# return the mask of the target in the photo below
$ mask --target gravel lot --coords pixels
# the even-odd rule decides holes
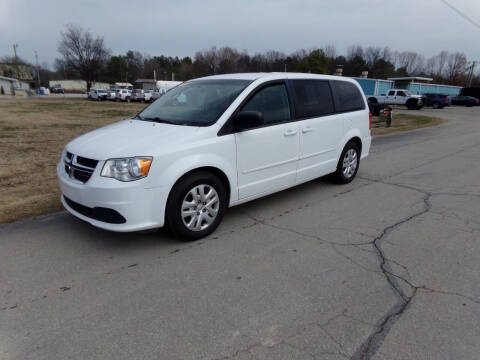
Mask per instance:
[[[118,234],[97,230],[64,213],[0,226],[0,359],[7,359],[300,359],[479,359],[480,345],[480,108],[452,108],[442,110],[423,110],[415,113],[448,118],[441,126],[374,138],[371,156],[362,162],[357,180],[347,186],[336,186],[322,179],[231,209],[217,232],[208,238],[192,243],[180,243],[163,232]]]

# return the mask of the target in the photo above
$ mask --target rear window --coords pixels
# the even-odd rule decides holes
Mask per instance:
[[[349,82],[336,80],[330,81],[334,99],[335,104],[335,108],[337,112],[343,112],[361,110],[365,109],[365,103],[358,87],[353,84]]]
[[[310,80],[292,80],[293,89],[295,94],[296,106],[296,118],[305,118],[319,116],[334,113],[333,99],[328,81]]]

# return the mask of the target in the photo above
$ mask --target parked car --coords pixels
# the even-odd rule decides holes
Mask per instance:
[[[460,96],[469,96],[474,97],[480,101],[480,87],[465,87],[460,90]]]
[[[425,96],[426,101],[425,102],[425,106],[431,106],[435,109],[440,109],[451,104],[451,100],[450,97],[444,94],[426,93]]]
[[[92,89],[88,94],[88,99],[100,101],[106,100],[108,95],[106,90],[104,89]]]
[[[475,106],[479,105],[479,101],[477,98],[469,96],[455,96],[457,97],[452,97],[451,100],[452,105],[463,105],[469,107]]]
[[[64,94],[64,89],[60,86],[62,85],[54,85],[54,86],[50,88],[50,92],[53,93],[59,93]]]
[[[107,91],[107,100],[115,101],[116,100],[117,92],[120,90],[118,89],[111,89]]]
[[[131,101],[131,94],[132,94],[131,90],[127,89],[120,89],[116,94],[116,101],[120,101],[129,102]]]
[[[220,222],[227,208],[330,174],[341,184],[349,183],[354,179],[362,159],[368,155],[371,141],[369,109],[361,88],[355,80],[342,77],[308,74],[273,73],[269,74],[235,74],[212,76],[188,81],[169,91],[134,117],[83,135],[69,142],[63,151],[57,170],[64,207],[75,216],[98,227],[115,231],[134,231],[167,226],[174,234],[185,239],[197,239],[212,233]]]
[[[144,97],[143,98],[144,90],[142,89],[133,89],[132,93],[131,94],[131,100],[134,101],[143,101]]]
[[[145,90],[142,95],[142,101],[147,102],[151,102],[152,100],[152,96],[153,90]]]
[[[151,99],[150,101],[152,102],[156,100],[163,95],[159,90],[156,90],[152,92]]]
[[[424,96],[411,94],[408,90],[402,89],[390,89],[386,95],[374,96],[369,96],[368,101],[372,103],[378,103],[381,105],[405,105],[409,110],[417,109],[421,109],[424,105],[425,100]]]

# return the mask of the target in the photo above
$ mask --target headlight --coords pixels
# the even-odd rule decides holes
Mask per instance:
[[[152,157],[136,157],[133,158],[110,159],[106,161],[101,172],[101,176],[106,177],[110,177],[124,182],[137,180],[143,178],[147,176],[152,162]]]

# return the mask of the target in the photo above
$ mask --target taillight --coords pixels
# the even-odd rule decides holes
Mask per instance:
[[[445,103],[449,102],[448,101],[448,97],[445,97],[444,100]]]
[[[372,115],[370,111],[369,113],[369,129],[371,129],[372,121]]]

